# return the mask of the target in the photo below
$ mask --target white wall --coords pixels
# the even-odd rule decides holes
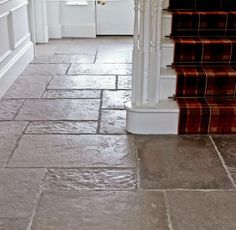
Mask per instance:
[[[27,0],[0,0],[0,97],[2,96],[13,82],[19,75],[33,58],[33,46],[29,30],[28,13],[29,8]]]
[[[53,1],[47,0],[47,14],[48,22],[49,38],[75,37],[96,37],[96,22],[95,5],[95,1],[88,1],[88,5],[82,6],[76,6],[74,5],[70,6],[66,4],[66,1]]]

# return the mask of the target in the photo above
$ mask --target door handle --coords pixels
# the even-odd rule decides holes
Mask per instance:
[[[98,0],[97,3],[97,4],[104,5],[106,4],[106,0]]]

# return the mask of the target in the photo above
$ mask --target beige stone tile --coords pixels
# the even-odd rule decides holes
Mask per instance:
[[[22,105],[24,101],[22,100],[0,100],[0,121],[5,120],[13,120],[15,116],[16,116]]]
[[[0,216],[0,229],[3,230],[26,230],[29,220],[26,218],[1,218]]]
[[[99,90],[48,90],[44,93],[43,98],[60,99],[80,99],[92,99],[96,98],[99,99],[101,94],[101,91]]]
[[[120,64],[127,63],[131,64],[132,62],[132,52],[128,51],[123,51],[115,52],[112,50],[110,51],[99,51],[97,55],[96,62],[96,63],[111,64]]]
[[[23,75],[57,75],[55,74],[61,75],[66,74],[67,71],[69,67],[69,64],[30,64],[25,70],[23,73]]]
[[[75,89],[115,89],[116,76],[100,76],[88,75],[86,76],[55,76],[52,80],[48,87],[48,89],[70,89],[68,90]]]
[[[29,134],[88,134],[93,134],[97,132],[97,122],[95,122],[89,121],[91,122],[83,121],[84,122],[76,121],[46,121],[44,122],[31,122],[27,128],[26,133]]]
[[[205,136],[168,136],[165,135],[161,136],[136,136],[138,155],[140,159],[140,179],[141,187],[145,189],[217,189],[232,188],[232,185],[222,164],[213,146],[210,141],[209,137]]]
[[[133,141],[132,137],[119,135],[119,136],[111,135],[113,136],[105,135],[61,135],[25,135],[21,140],[18,147],[15,151],[9,164],[9,166],[24,167],[93,167],[135,167],[135,158],[133,150]]]
[[[131,89],[131,85],[132,77],[130,76],[118,76],[118,89]]]
[[[74,191],[58,191],[56,192],[44,192],[38,208],[36,216],[33,223],[32,230],[41,229],[51,229],[64,230],[66,229],[77,230],[80,225],[80,229],[87,230],[95,229],[98,230],[119,230],[124,229],[137,230],[141,229],[150,230],[168,230],[167,219],[165,212],[165,205],[162,193],[154,192],[98,192],[86,191],[82,192]]]
[[[16,120],[26,120],[33,121],[38,120],[40,121],[45,120],[98,120],[98,112],[100,104],[100,100],[96,99],[57,99],[53,100],[49,99],[43,99],[39,100],[26,100],[22,108],[16,118]]]
[[[198,230],[202,229],[217,230],[231,230],[235,229],[236,223],[236,192],[224,191],[201,192],[191,191],[180,192],[174,191],[176,192],[168,192],[167,194],[170,210],[171,219],[173,223],[173,229],[178,230]]]
[[[131,100],[131,91],[127,90],[119,90],[115,91],[109,90],[104,90],[103,95],[103,99],[102,108],[107,109],[124,109],[125,107],[125,103]]]
[[[51,76],[30,76],[22,75],[17,79],[4,96],[4,98],[40,98],[43,94],[48,83],[51,78]]]
[[[100,129],[100,133],[113,134],[126,134],[126,111],[124,110],[102,110],[101,114]]]
[[[3,186],[0,186],[0,218],[29,218],[33,211],[34,205],[34,200],[36,199],[36,195],[40,188],[39,187],[44,175],[45,170],[41,169],[0,169],[0,184]]]
[[[72,64],[69,70],[68,74],[72,74],[73,75],[77,74],[88,75],[94,75],[92,74],[99,75],[130,75],[132,70],[132,65],[130,64]]]
[[[15,147],[17,143],[17,141],[20,137],[27,124],[26,122],[18,122],[11,121],[7,122],[0,122],[0,167],[2,167],[7,161]]]
[[[96,168],[98,169],[50,169],[47,175],[47,178],[45,188],[49,190],[94,190],[98,191],[117,190],[137,190],[137,184],[136,173],[135,169],[108,169],[100,168],[102,169]]]

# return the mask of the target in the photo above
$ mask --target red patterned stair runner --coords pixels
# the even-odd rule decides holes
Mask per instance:
[[[175,46],[174,61],[173,66],[177,74],[176,99],[180,108],[179,130],[179,134],[231,134],[236,133],[236,5],[235,0],[174,0],[170,0],[170,5],[169,9],[173,15],[171,38],[175,41]]]

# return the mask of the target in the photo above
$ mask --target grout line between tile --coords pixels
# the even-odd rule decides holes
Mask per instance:
[[[166,192],[165,191],[163,192],[164,198],[166,209],[167,221],[169,229],[170,230],[174,230],[173,227],[172,220],[171,222],[170,207],[168,202],[168,198]]]
[[[34,202],[34,207],[32,212],[32,216],[31,214],[30,219],[28,224],[26,230],[31,230],[31,229],[33,222],[33,221],[35,217],[38,206],[43,190],[44,185],[46,180],[47,171],[49,170],[45,169],[45,171],[43,177],[39,186],[39,189],[37,193],[36,194]]]
[[[5,162],[3,166],[3,168],[7,168],[7,166],[9,163],[15,151],[19,145],[21,139],[25,133],[25,132],[29,125],[29,121],[25,126],[20,136],[17,138],[16,143],[13,149],[8,157]]]
[[[96,49],[96,54],[95,52],[94,60],[92,64],[95,64],[97,60],[98,53],[98,49]]]
[[[100,95],[100,103],[98,116],[97,125],[97,130],[96,134],[100,134],[101,122],[102,111],[103,97],[103,90],[101,90]]]
[[[41,96],[40,98],[41,100],[44,96],[47,90],[47,89],[51,82],[54,77],[54,75],[52,75],[46,85],[44,91]]]
[[[234,188],[235,189],[236,189],[236,185],[232,176],[222,156],[215,142],[212,137],[213,136],[209,136],[210,139],[218,155],[225,170],[227,174],[227,175],[231,182]]]

